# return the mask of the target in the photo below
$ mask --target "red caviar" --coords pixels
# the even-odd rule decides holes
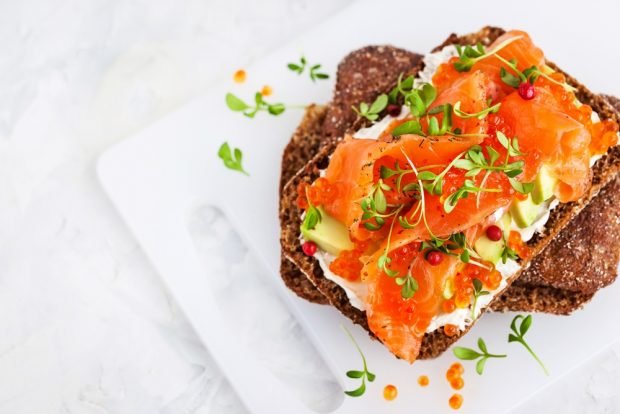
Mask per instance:
[[[272,87],[268,85],[264,85],[261,90],[261,92],[260,92],[262,96],[267,97],[271,95],[272,95],[273,91]]]
[[[445,301],[442,304],[442,308],[445,313],[449,313],[453,312],[456,308],[456,306],[454,300],[450,299]]]
[[[430,381],[427,375],[420,375],[418,378],[418,384],[423,387],[425,387],[429,385]]]
[[[527,258],[530,254],[530,249],[523,241],[519,232],[514,230],[510,232],[507,243],[510,248],[516,252],[519,257],[523,258]]]
[[[363,264],[360,259],[367,247],[367,242],[356,242],[353,250],[349,250],[343,251],[330,263],[329,268],[331,272],[350,281],[359,281]]]
[[[233,78],[234,82],[238,83],[242,83],[245,82],[247,76],[245,70],[239,69],[241,70],[237,70],[233,75]]]
[[[397,397],[398,393],[397,387],[393,385],[390,384],[385,386],[383,391],[383,395],[386,400],[391,401],[395,399]]]
[[[462,375],[464,372],[464,368],[462,364],[458,362],[454,362],[450,367],[450,369],[452,369],[460,375]]]
[[[453,409],[457,410],[458,409],[462,406],[463,400],[463,398],[461,394],[455,393],[449,399],[449,406]]]
[[[453,389],[458,390],[462,389],[464,386],[464,381],[461,377],[457,377],[450,380],[450,385]]]
[[[455,336],[459,331],[459,328],[455,325],[451,324],[447,324],[443,327],[445,335],[449,337]]]

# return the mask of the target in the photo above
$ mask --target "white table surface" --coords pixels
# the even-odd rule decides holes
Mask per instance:
[[[0,414],[41,413],[240,413],[245,412],[160,282],[140,250],[102,192],[94,173],[94,161],[101,151],[209,88],[218,79],[228,79],[234,71],[350,3],[346,0],[331,1],[151,0],[64,0],[46,1],[0,1]],[[252,305],[271,315],[265,327],[271,340],[251,329],[251,315],[240,314],[239,323],[244,339],[254,341],[273,364],[312,407],[328,407],[342,397],[292,318],[277,304],[265,309],[271,295],[256,272],[256,263],[220,213],[206,209],[191,220],[192,231],[210,272],[224,275],[233,281],[245,278],[236,288],[262,292]],[[537,397],[517,412],[620,413],[620,345],[615,345]]]

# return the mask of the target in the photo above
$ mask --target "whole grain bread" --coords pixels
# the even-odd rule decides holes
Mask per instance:
[[[295,263],[329,301],[333,305],[352,320],[368,329],[365,314],[352,306],[349,302],[344,291],[337,285],[324,277],[320,268],[315,260],[304,255],[299,247],[298,234],[300,212],[295,203],[297,185],[302,181],[310,182],[318,177],[320,166],[326,164],[329,155],[338,143],[334,141],[328,142],[320,149],[315,157],[287,183],[282,192],[282,205],[287,207],[281,209],[280,214],[282,226],[282,235],[281,240],[284,253],[288,259]],[[619,168],[620,155],[618,148],[614,148],[596,164],[593,170],[593,184],[584,199],[578,202],[562,205],[553,210],[546,233],[533,238],[529,243],[535,256],[574,218],[601,189],[606,184],[614,178]],[[617,114],[605,99],[588,91],[585,87],[569,77],[569,82],[579,90],[578,95],[582,101],[591,105],[601,118],[606,119],[611,118],[617,120]],[[419,358],[433,357],[441,353],[465,332],[453,337],[448,337],[439,330],[425,336]],[[451,35],[450,43],[464,44],[479,41],[487,45],[502,33],[501,29],[485,28],[477,34],[459,38]],[[530,261],[523,261],[524,270],[530,265]],[[517,274],[510,281],[516,280]]]

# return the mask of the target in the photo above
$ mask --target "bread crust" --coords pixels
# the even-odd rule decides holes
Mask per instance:
[[[282,227],[281,241],[284,255],[290,260],[295,263],[329,301],[333,305],[354,322],[368,329],[365,313],[353,307],[349,302],[343,289],[324,277],[321,269],[315,259],[305,256],[301,250],[298,240],[300,220],[300,212],[295,203],[297,185],[303,181],[310,182],[318,177],[320,166],[327,164],[328,157],[337,144],[337,139],[332,139],[325,143],[311,162],[306,165],[287,183],[282,192],[280,216]],[[564,204],[553,210],[545,234],[536,236],[528,243],[536,257],[563,228],[567,226],[570,222],[605,185],[613,180],[620,167],[620,149],[615,147],[596,163],[593,169],[593,180],[592,185],[584,199],[574,203]],[[578,96],[582,101],[591,105],[601,118],[618,120],[618,114],[605,98],[594,94],[571,77],[567,77],[569,83],[578,89]],[[437,356],[468,330],[453,337],[448,337],[440,330],[425,335],[419,359],[423,359]],[[478,33],[460,37],[453,35],[443,44],[460,44],[480,42],[487,45],[504,32],[499,28],[485,28]],[[509,285],[530,266],[531,262],[524,260],[522,270],[509,280]],[[504,296],[499,295],[491,303],[492,308]]]

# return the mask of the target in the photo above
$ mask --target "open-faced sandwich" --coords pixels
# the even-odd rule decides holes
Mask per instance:
[[[550,62],[525,32],[487,28],[462,38],[454,35],[425,57],[390,47],[369,47],[352,54],[340,65],[334,100],[327,108],[311,107],[284,154],[281,191],[282,278],[301,297],[320,303],[329,303],[367,329],[395,355],[409,361],[436,356],[467,331],[486,309],[536,310],[565,314],[582,305],[601,287],[614,281],[620,251],[618,203],[620,152],[618,145],[618,115],[612,98],[595,95]]]

